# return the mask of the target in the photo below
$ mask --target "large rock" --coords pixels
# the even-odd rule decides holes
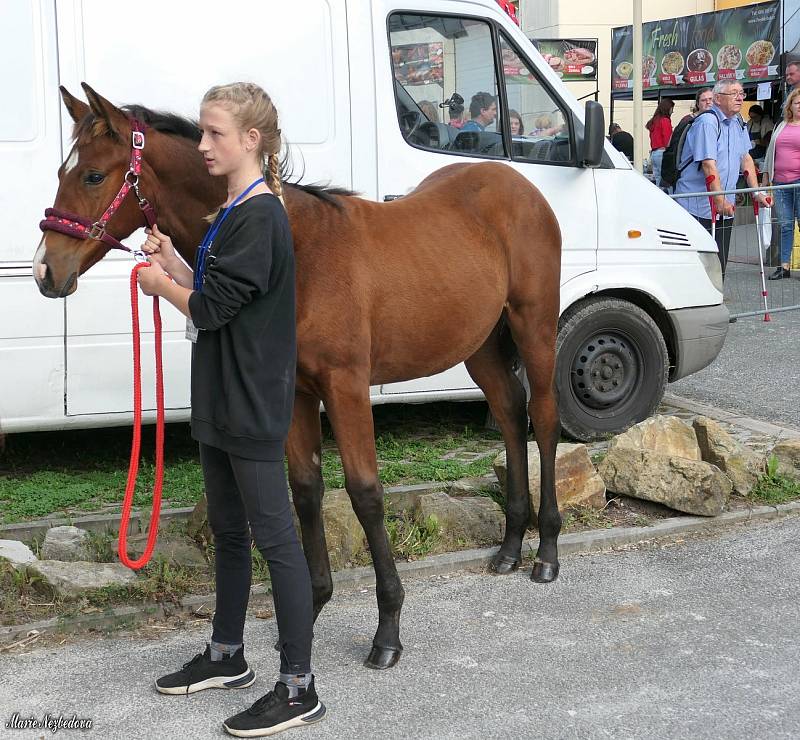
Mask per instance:
[[[190,569],[207,569],[209,564],[204,553],[197,544],[182,537],[169,533],[158,535],[152,558],[161,558],[170,563]],[[145,549],[148,537],[147,532],[127,537],[129,555],[133,558],[138,558]]]
[[[704,516],[715,516],[721,512],[732,490],[731,481],[715,466],[701,461],[663,454],[647,450],[639,450],[617,446],[610,450],[598,469],[610,491],[664,504],[679,511]]]
[[[556,460],[556,494],[560,510],[577,505],[603,509],[606,503],[605,493],[606,487],[602,478],[598,475],[590,458],[587,447],[581,444],[563,443],[557,445]],[[528,445],[528,471],[529,493],[534,514],[538,514],[540,503],[540,456],[537,444],[531,441]],[[507,465],[505,451],[500,453],[494,462],[494,469],[504,492],[506,491]]]
[[[76,599],[89,590],[115,585],[120,586],[130,585],[136,582],[136,574],[121,564],[115,563],[67,562],[48,560],[40,560],[27,566],[27,573],[37,575],[58,595],[67,599]]]
[[[344,568],[353,563],[361,563],[367,552],[366,536],[354,512],[347,492],[342,488],[325,492],[322,502],[322,508],[324,527],[330,562],[333,570]]]
[[[42,548],[42,555],[44,560],[54,560],[71,562],[76,561],[87,561],[95,559],[88,543],[88,531],[72,526],[57,526],[47,530]]]
[[[423,521],[433,516],[439,524],[442,538],[446,543],[455,543],[473,545],[495,544],[501,541],[504,533],[505,517],[499,505],[489,497],[452,497],[443,492],[421,495],[417,501],[416,514],[417,519]]]
[[[0,539],[0,559],[8,560],[14,567],[22,566],[37,560],[36,556],[27,545],[17,540],[10,540]]]
[[[778,473],[792,478],[800,480],[800,439],[791,439],[777,444],[772,450],[770,454],[776,456],[778,463]]]
[[[702,457],[695,432],[690,426],[676,417],[657,415],[645,420],[633,426],[625,432],[614,437],[609,444],[609,451],[618,448],[623,448],[641,450],[648,450],[670,456],[700,461]]]
[[[716,465],[729,477],[733,485],[733,492],[742,496],[747,495],[755,485],[764,471],[764,459],[739,442],[723,429],[719,423],[702,415],[693,420],[693,426],[701,452],[703,461]]]

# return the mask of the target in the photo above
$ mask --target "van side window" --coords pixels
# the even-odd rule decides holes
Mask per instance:
[[[501,32],[500,45],[503,62],[503,78],[508,100],[508,124],[511,134],[512,158],[521,160],[541,162],[567,162],[573,159],[569,128],[565,109],[561,103],[555,99],[540,80],[536,71],[517,51],[508,39]]]
[[[426,149],[487,157],[508,157],[501,132],[497,76],[490,25],[482,20],[394,13],[389,18],[389,31],[398,121],[401,133],[409,144]]]

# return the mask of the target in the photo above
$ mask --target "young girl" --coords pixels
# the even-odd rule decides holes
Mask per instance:
[[[276,110],[266,92],[252,83],[237,83],[211,88],[204,97],[200,109],[200,147],[210,174],[226,177],[228,194],[198,250],[193,272],[178,258],[170,238],[154,226],[142,248],[150,257],[151,266],[138,272],[139,284],[145,294],[162,296],[187,316],[187,335],[192,341],[191,429],[198,443],[205,482],[209,522],[214,536],[216,572],[216,607],[210,644],[178,671],[155,680],[157,690],[164,694],[187,694],[209,688],[245,688],[253,684],[256,676],[243,657],[243,632],[251,582],[251,537],[269,565],[279,631],[280,677],[273,690],[246,710],[224,721],[227,732],[242,737],[262,736],[320,720],[326,711],[316,694],[310,662],[312,635],[312,596],[309,571],[293,525],[283,464],[285,441],[291,418],[295,377],[295,275],[291,233],[283,203],[277,156],[281,144]]]

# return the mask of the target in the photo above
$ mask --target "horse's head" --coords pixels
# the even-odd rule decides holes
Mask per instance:
[[[74,144],[67,159],[58,170],[59,184],[53,210],[90,225],[96,224],[116,198],[125,180],[131,161],[133,126],[131,118],[99,95],[86,84],[82,83],[89,105],[73,97],[64,87],[60,88],[63,101],[75,124],[73,135]],[[55,230],[46,230],[34,256],[33,273],[40,291],[44,296],[54,298],[67,296],[77,290],[77,278],[105,255],[110,247],[97,238],[101,229],[95,228],[92,236],[79,232],[70,234]],[[135,197],[123,199],[110,218],[107,233],[117,240],[123,239],[145,223]],[[141,174],[142,190],[147,190],[147,179],[153,175],[144,167]]]

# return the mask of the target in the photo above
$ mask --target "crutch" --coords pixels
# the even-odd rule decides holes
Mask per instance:
[[[706,187],[709,194],[709,198],[711,218],[711,235],[715,242],[716,216],[716,207],[714,202],[714,198],[711,194],[711,185],[715,179],[713,175],[706,176]]]
[[[764,248],[762,231],[758,222],[759,203],[756,197],[757,193],[753,193],[751,197],[756,227],[758,244],[759,262],[760,274],[762,286],[762,295],[764,303],[765,312],[763,321],[768,322],[771,320],[768,310],[768,297],[764,272],[763,260]],[[747,180],[748,172],[744,171],[745,181]]]

